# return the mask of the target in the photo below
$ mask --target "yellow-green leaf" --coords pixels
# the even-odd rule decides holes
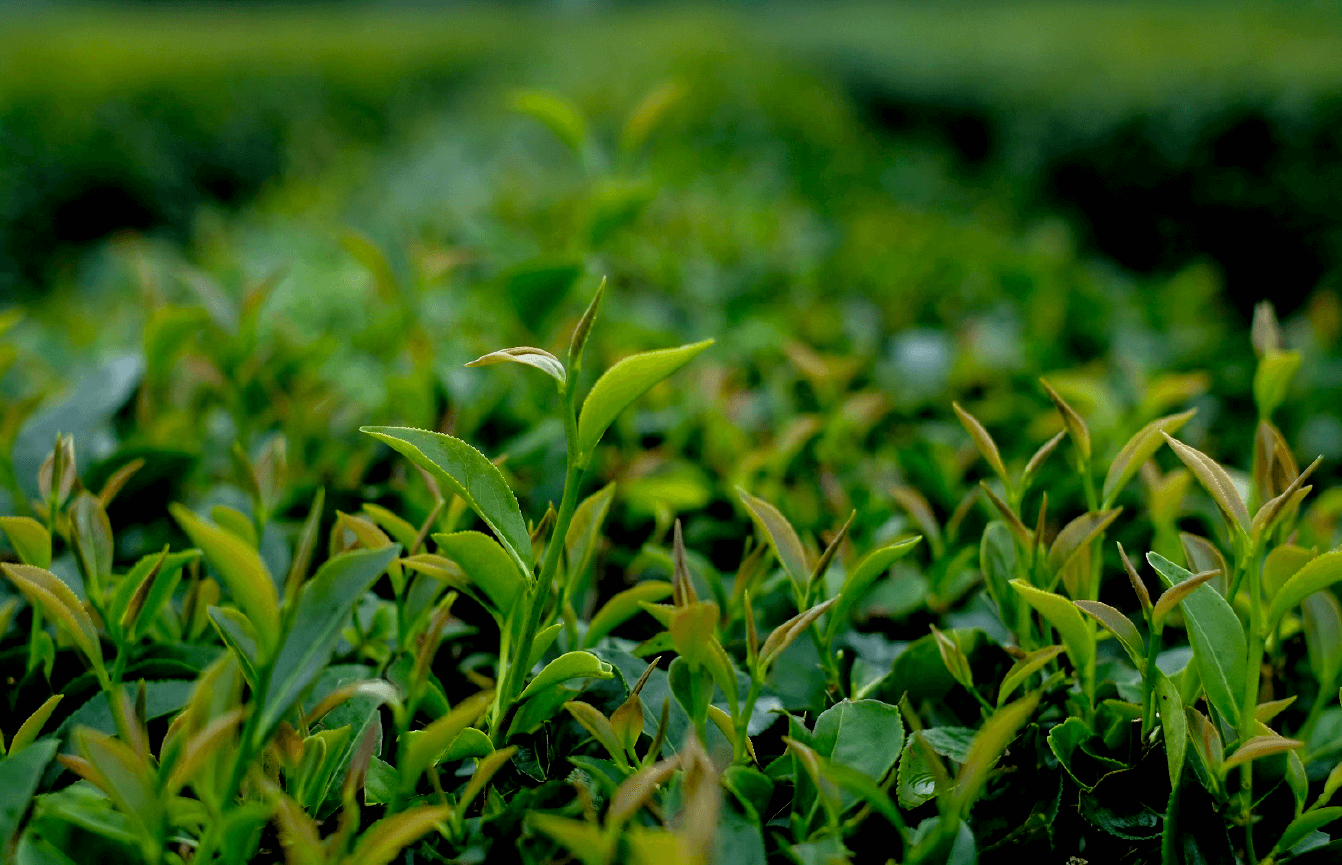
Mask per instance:
[[[522,691],[516,700],[519,702],[542,690],[557,684],[575,679],[588,678],[612,678],[614,674],[611,665],[588,652],[582,651],[573,651],[560,656],[545,666]]]
[[[1102,506],[1106,508],[1145,462],[1151,458],[1163,442],[1162,433],[1174,434],[1196,413],[1195,408],[1182,413],[1169,415],[1153,420],[1132,436],[1115,457],[1106,476],[1102,490]]]
[[[32,518],[26,517],[8,516],[0,518],[0,527],[8,537],[14,550],[24,564],[45,568],[51,567],[51,538],[45,527]]]
[[[588,458],[611,423],[629,405],[657,384],[682,368],[715,342],[711,339],[696,343],[634,355],[618,362],[607,370],[594,385],[584,401],[578,423],[578,452]]]
[[[1118,610],[1102,602],[1081,599],[1074,601],[1075,606],[1094,618],[1114,635],[1139,671],[1145,669],[1145,647],[1140,633],[1130,619]]]
[[[55,694],[49,698],[27,718],[13,736],[9,745],[9,755],[13,756],[34,742],[54,710],[63,698],[63,694]]]
[[[47,570],[33,566],[6,563],[0,566],[6,575],[30,602],[42,610],[47,617],[60,622],[71,636],[75,643],[95,667],[100,669],[102,664],[101,644],[92,620],[74,593],[59,577]]]
[[[1306,596],[1323,589],[1342,579],[1342,550],[1335,550],[1323,554],[1306,564],[1288,579],[1272,599],[1268,614],[1264,622],[1265,633],[1271,633],[1276,627],[1278,622],[1284,614],[1301,603]]]
[[[168,509],[195,545],[201,549],[210,565],[228,587],[238,605],[246,613],[256,632],[261,654],[268,658],[278,645],[280,625],[279,602],[276,587],[258,552],[236,536],[200,518],[181,505],[171,504]]]
[[[1061,595],[1034,587],[1016,578],[1009,583],[1018,593],[1058,631],[1074,666],[1079,670],[1087,669],[1094,656],[1094,636],[1076,606],[1069,600]]]
[[[638,584],[615,595],[593,616],[583,641],[584,646],[592,646],[612,630],[641,611],[640,603],[652,603],[670,596],[672,592],[672,585],[664,581],[647,581]]]
[[[806,587],[811,570],[806,552],[794,528],[778,509],[769,503],[738,487],[737,492],[758,529],[768,542],[788,576],[797,587]]]
[[[511,611],[527,585],[526,578],[500,544],[481,532],[463,531],[450,534],[434,534],[433,538],[443,556],[457,563],[472,584],[481,591],[499,613],[506,615]]]

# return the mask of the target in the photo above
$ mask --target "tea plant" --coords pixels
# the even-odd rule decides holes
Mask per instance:
[[[246,502],[168,510],[191,548],[161,550],[122,568],[108,509],[142,466],[132,462],[92,492],[82,482],[71,437],[59,436],[39,473],[29,515],[0,518],[17,560],[0,566],[17,595],[0,605],[8,694],[0,775],[0,843],[16,862],[468,861],[703,862],[745,861],[955,863],[1026,854],[1133,858],[1166,863],[1328,861],[1342,775],[1342,708],[1332,703],[1342,672],[1342,610],[1332,588],[1342,577],[1335,496],[1309,497],[1317,460],[1303,469],[1272,420],[1299,365],[1266,306],[1255,323],[1257,429],[1241,475],[1180,440],[1195,412],[1157,416],[1124,436],[1096,434],[1062,389],[1042,384],[1062,429],[1027,458],[1017,442],[1005,448],[968,409],[951,406],[992,477],[952,492],[959,503],[942,521],[926,495],[900,484],[889,495],[910,519],[877,531],[856,508],[835,511],[819,544],[787,517],[799,495],[770,500],[736,487],[738,564],[730,575],[690,548],[686,524],[675,518],[630,560],[631,583],[612,593],[593,578],[616,488],[587,486],[609,428],[627,408],[706,352],[713,340],[626,356],[584,388],[584,357],[606,295],[604,282],[575,326],[564,358],[530,345],[492,351],[467,366],[523,365],[551,380],[565,446],[560,501],[527,519],[498,460],[445,432],[375,425],[362,430],[418,471],[395,482],[401,501],[357,501],[358,512],[329,508],[320,488],[289,539],[275,519],[291,488],[280,438],[253,460],[239,447],[233,459]],[[900,615],[902,643],[890,639],[873,599],[908,590]]]

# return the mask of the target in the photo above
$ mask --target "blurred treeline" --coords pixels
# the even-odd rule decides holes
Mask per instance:
[[[1171,272],[1199,258],[1215,261],[1232,293],[1252,299],[1268,284],[1295,302],[1336,272],[1342,257],[1342,159],[1342,14],[1333,3],[1138,3],[980,2],[768,9],[726,3],[689,13],[667,4],[513,4],[481,9],[316,4],[287,8],[101,4],[6,17],[0,69],[0,290],[34,290],[48,284],[69,249],[122,229],[160,229],[184,239],[201,204],[239,205],[276,177],[332,163],[348,146],[383,141],[436,107],[502,86],[544,84],[543,57],[562,63],[569,88],[660,66],[715,88],[728,76],[742,92],[787,88],[787,80],[765,78],[751,59],[770,54],[823,79],[874,136],[937,141],[974,186],[993,188],[1017,216],[1061,211],[1089,246],[1135,272]]]

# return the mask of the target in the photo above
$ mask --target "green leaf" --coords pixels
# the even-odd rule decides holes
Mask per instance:
[[[879,783],[895,764],[904,744],[904,728],[898,707],[873,700],[845,700],[822,712],[815,722],[812,745],[817,752],[835,763],[853,768]]]
[[[1001,481],[1010,490],[1011,482],[998,448],[991,436],[979,421],[956,402],[952,402],[952,407],[959,420],[972,439],[976,447]]]
[[[612,758],[622,765],[625,763],[624,748],[609,719],[597,709],[586,703],[578,701],[571,701],[564,704],[564,709],[603,746]]]
[[[738,487],[736,491],[747,509],[758,530],[765,538],[794,585],[800,588],[806,587],[811,571],[806,552],[794,528],[778,509],[769,503]]]
[[[1182,462],[1190,469],[1220,508],[1232,531],[1237,527],[1242,532],[1247,534],[1251,525],[1251,519],[1245,503],[1226,470],[1207,455],[1173,438],[1167,433],[1162,432],[1162,436]]]
[[[1336,682],[1342,673],[1342,606],[1331,592],[1321,591],[1306,596],[1302,602],[1304,635],[1310,664],[1317,681],[1325,688]]]
[[[1162,727],[1169,774],[1172,789],[1177,790],[1185,760],[1188,738],[1187,718],[1182,700],[1177,688],[1165,674],[1157,668],[1147,672],[1156,676],[1156,701]]]
[[[644,609],[641,604],[659,601],[671,595],[672,585],[664,581],[645,581],[614,595],[592,618],[583,642],[583,646],[592,646],[612,630]]]
[[[1285,613],[1297,606],[1309,595],[1324,589],[1342,579],[1342,550],[1336,550],[1322,554],[1306,564],[1290,577],[1272,599],[1268,614],[1263,623],[1265,634],[1271,633]]]
[[[8,537],[13,548],[23,563],[42,568],[49,568],[51,563],[51,538],[45,527],[32,518],[26,517],[9,516],[0,518],[0,527]]]
[[[509,98],[509,106],[514,110],[532,117],[541,123],[562,143],[576,153],[581,153],[585,147],[587,135],[586,124],[577,106],[553,94],[537,91],[517,91]]]
[[[919,544],[921,537],[916,536],[902,539],[871,552],[861,560],[846,577],[826,625],[827,638],[832,642],[840,627],[848,624],[851,608],[864,596],[871,585],[888,571],[895,562],[907,554]]]
[[[604,831],[595,824],[551,814],[530,811],[526,816],[527,823],[533,828],[548,837],[585,865],[609,865],[614,861],[618,836]]]
[[[482,691],[461,701],[445,716],[436,720],[421,730],[409,732],[404,752],[404,757],[399,767],[403,785],[407,790],[412,788],[425,771],[440,761],[463,731],[477,722],[489,708],[494,696],[492,691]]]
[[[578,423],[578,452],[588,459],[608,427],[625,408],[657,384],[683,367],[715,341],[710,339],[697,343],[639,354],[621,360],[606,371],[594,385],[584,401]]]
[[[498,468],[476,449],[452,436],[420,429],[393,427],[362,427],[361,431],[383,441],[463,499],[491,529],[516,563],[520,572],[529,575],[533,566],[530,536],[516,499]]]
[[[239,662],[242,673],[251,687],[256,688],[259,682],[258,666],[261,662],[259,658],[255,631],[244,614],[234,609],[209,606],[207,612],[211,623],[225,645],[233,651]]]
[[[53,711],[63,698],[63,694],[55,694],[49,698],[27,718],[14,734],[9,745],[9,755],[12,756],[22,751],[36,740],[42,728],[50,717]]]
[[[1094,636],[1079,610],[1072,602],[1061,595],[1043,590],[1017,579],[1011,581],[1010,585],[1059,632],[1068,654],[1077,670],[1086,670],[1093,659],[1095,647]]]
[[[1261,418],[1270,418],[1284,400],[1291,382],[1299,368],[1302,358],[1298,352],[1273,350],[1266,353],[1259,359],[1253,382],[1254,398]]]
[[[1118,610],[1099,601],[1075,600],[1074,605],[1094,618],[1115,636],[1139,671],[1145,669],[1145,646],[1140,633],[1130,619]]]
[[[1050,572],[1056,574],[1060,573],[1101,533],[1114,521],[1121,512],[1121,508],[1100,512],[1089,512],[1069,522],[1058,534],[1049,549],[1047,561]]]
[[[46,767],[55,755],[59,742],[54,738],[48,738],[0,760],[0,851],[8,851],[11,840],[25,813]]]
[[[1305,743],[1298,740],[1286,738],[1273,733],[1269,735],[1255,736],[1247,740],[1222,762],[1220,769],[1223,776],[1234,767],[1253,760],[1306,747]]]
[[[1273,856],[1285,853],[1308,836],[1342,817],[1342,807],[1335,806],[1312,810],[1297,817],[1289,824],[1273,849]]]
[[[518,703],[546,688],[575,679],[612,678],[614,674],[612,666],[586,651],[573,651],[562,655],[549,663],[528,684],[517,698]]]
[[[79,648],[98,670],[102,667],[101,644],[93,621],[75,594],[59,577],[47,570],[33,566],[6,563],[0,566],[4,573],[33,605],[41,609],[47,617],[61,623]]]
[[[567,556],[567,567],[570,582],[585,573],[591,565],[599,542],[600,531],[608,513],[617,486],[612,482],[585,499],[576,508],[565,537],[565,549]]]
[[[443,556],[456,562],[470,580],[489,600],[498,612],[505,615],[511,611],[526,588],[526,577],[501,545],[488,535],[473,531],[463,531],[450,534],[434,534],[433,539],[438,545]]]
[[[169,554],[165,548],[163,552],[142,557],[122,580],[108,606],[108,616],[118,619],[125,641],[135,641],[152,625],[180,582],[181,573],[186,564],[200,558],[201,553],[198,549]]]
[[[355,607],[400,552],[399,544],[376,550],[360,549],[338,555],[326,562],[302,588],[298,597],[293,620],[278,651],[262,706],[259,733],[262,741],[326,666]]]
[[[1110,772],[1125,768],[1125,763],[1095,755],[1086,746],[1096,738],[1090,726],[1080,718],[1072,717],[1051,729],[1047,738],[1049,746],[1067,774],[1085,792],[1093,791],[1101,779]]]
[[[1013,692],[1031,676],[1058,655],[1064,651],[1063,646],[1053,645],[1036,650],[1016,661],[1003,679],[1000,687],[996,704],[998,708],[1002,707]]]
[[[1113,460],[1104,482],[1102,490],[1103,507],[1107,508],[1121,490],[1137,472],[1155,453],[1163,442],[1162,433],[1174,434],[1196,413],[1195,408],[1182,413],[1165,416],[1150,422],[1129,439]]]
[[[1067,431],[1081,455],[1083,460],[1089,461],[1091,454],[1091,440],[1088,428],[1081,416],[1042,378],[1040,382],[1062,417]]]
[[[530,366],[542,371],[562,384],[566,381],[566,370],[563,364],[557,357],[545,350],[528,346],[521,346],[491,352],[464,365],[468,367],[477,367],[509,362]]]
[[[975,736],[956,779],[956,785],[953,795],[955,813],[964,816],[979,796],[987,782],[988,773],[1032,715],[1039,701],[1039,694],[1032,693],[994,713],[983,725]],[[1069,605],[1069,609],[1079,617],[1074,608]]]
[[[181,505],[171,504],[168,509],[195,545],[201,549],[214,572],[225,582],[238,605],[247,616],[256,632],[261,656],[270,658],[279,641],[280,622],[279,603],[276,587],[258,552],[234,535],[200,518]]]
[[[359,836],[359,840],[350,855],[348,861],[360,865],[389,865],[400,856],[404,849],[431,831],[450,816],[453,810],[451,806],[419,805],[374,823]]]
[[[120,810],[140,826],[145,837],[158,839],[165,816],[158,792],[155,772],[130,746],[104,733],[82,727],[75,730],[74,739],[82,756],[87,760],[95,775],[95,783],[107,793]]]
[[[1228,603],[1209,585],[1204,584],[1193,591],[1180,604],[1200,675],[1210,703],[1232,727],[1238,727],[1241,701],[1246,677],[1247,640],[1242,624]],[[1188,571],[1152,551],[1146,558],[1168,587],[1193,577]]]
[[[1018,604],[1008,585],[1015,572],[1016,560],[1016,548],[1011,529],[1007,524],[994,519],[985,527],[980,544],[980,567],[985,577],[985,586],[1003,621],[1011,632],[1016,632],[1018,625]]]

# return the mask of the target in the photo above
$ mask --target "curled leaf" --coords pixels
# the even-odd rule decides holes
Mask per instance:
[[[548,351],[530,346],[521,346],[494,351],[464,365],[468,367],[478,367],[510,362],[530,366],[540,370],[562,384],[566,381],[566,371],[562,361]]]

